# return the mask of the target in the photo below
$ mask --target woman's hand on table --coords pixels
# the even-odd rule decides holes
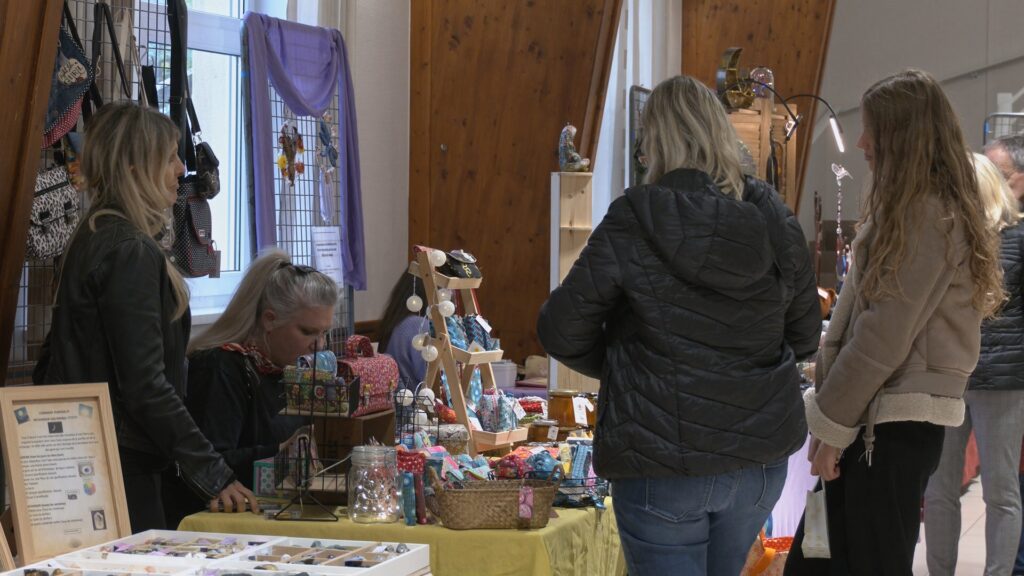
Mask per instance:
[[[233,481],[224,488],[220,493],[217,498],[211,500],[209,504],[209,508],[211,512],[240,512],[245,511],[247,502],[250,506],[253,513],[260,514],[260,509],[257,499],[252,492],[238,481]]]

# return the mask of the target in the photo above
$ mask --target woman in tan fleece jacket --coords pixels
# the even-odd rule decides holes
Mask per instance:
[[[964,391],[979,354],[981,321],[1002,301],[1001,269],[998,258],[999,238],[987,221],[965,142],[955,114],[937,82],[925,72],[910,69],[877,82],[862,97],[863,133],[858,143],[872,171],[872,185],[853,250],[853,264],[835,310],[818,360],[819,382],[804,398],[811,439],[812,472],[825,481],[831,560],[805,559],[802,554],[803,524],[799,527],[785,574],[910,575],[920,524],[920,503],[927,480],[939,462],[945,426],[957,426],[964,418]]]

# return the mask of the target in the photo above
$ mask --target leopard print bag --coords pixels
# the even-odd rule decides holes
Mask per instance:
[[[64,251],[78,223],[80,207],[80,197],[70,180],[66,168],[61,166],[38,173],[36,181],[29,224],[26,251],[27,258],[41,260],[51,259],[61,255]]]

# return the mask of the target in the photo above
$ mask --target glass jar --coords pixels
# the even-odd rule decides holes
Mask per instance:
[[[565,428],[574,428],[579,425],[575,419],[573,402],[573,398],[580,394],[579,390],[563,389],[549,391],[549,398],[548,417],[553,420],[557,421],[559,426]]]
[[[397,465],[395,448],[384,446],[355,446],[351,454],[352,465],[347,477],[348,512],[350,520],[357,523],[391,523],[399,520],[401,496],[401,482]]]

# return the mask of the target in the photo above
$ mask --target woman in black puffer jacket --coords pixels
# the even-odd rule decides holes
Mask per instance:
[[[716,95],[692,77],[680,76],[661,83],[650,96],[644,114],[644,153],[648,160],[647,184],[629,189],[612,204],[575,265],[541,310],[537,332],[547,352],[569,367],[601,380],[595,448],[595,470],[614,484],[616,518],[630,573],[736,574],[785,484],[786,460],[807,438],[796,361],[815,354],[820,333],[820,310],[806,241],[798,222],[769,184],[741,175],[737,138]]]

